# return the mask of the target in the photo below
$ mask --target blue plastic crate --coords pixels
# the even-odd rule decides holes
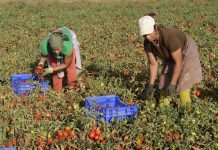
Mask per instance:
[[[0,150],[16,150],[16,147],[6,147],[8,148],[4,147],[0,147]]]
[[[30,80],[34,81],[38,81],[40,85],[40,91],[38,92],[43,93],[49,92],[48,91],[48,82],[43,81],[37,76],[33,74],[14,74],[13,76],[12,74],[11,81],[11,85],[13,90],[16,95],[19,95],[24,94],[28,95],[36,88],[36,84],[31,83],[29,82]]]
[[[85,99],[85,105],[88,111],[87,110],[87,115],[90,116],[94,116],[96,117],[98,121],[102,119],[106,121],[108,123],[112,123],[117,120],[121,120],[126,119],[131,117],[135,117],[137,115],[138,109],[137,105],[132,105],[130,106],[123,103],[118,96],[114,95],[109,95],[107,96],[99,96],[89,97]]]

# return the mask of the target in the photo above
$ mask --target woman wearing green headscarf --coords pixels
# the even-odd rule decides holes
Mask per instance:
[[[40,43],[40,50],[41,54],[40,61],[38,65],[39,66],[43,67],[47,59],[48,67],[49,68],[44,68],[42,73],[41,76],[46,76],[44,75],[52,74],[53,82],[53,89],[59,93],[62,89],[62,79],[64,76],[64,72],[67,73],[67,77],[68,83],[69,86],[73,86],[75,83],[77,74],[80,72],[81,68],[81,64],[79,48],[79,43],[74,32],[71,30],[65,27],[64,27],[54,31]],[[41,67],[36,67],[39,68]]]

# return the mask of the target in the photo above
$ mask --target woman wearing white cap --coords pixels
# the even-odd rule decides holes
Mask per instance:
[[[180,98],[182,105],[186,107],[190,107],[191,102],[190,95],[190,88],[195,84],[202,80],[202,71],[200,62],[199,55],[196,44],[193,39],[181,31],[173,28],[167,28],[160,26],[156,24],[154,18],[150,16],[144,16],[138,20],[139,25],[140,35],[144,37],[144,48],[147,54],[149,62],[149,84],[146,90],[146,97],[152,96],[154,89],[154,83],[156,79],[157,73],[158,68],[157,57],[163,60],[163,69],[161,73],[159,85],[159,89],[161,89],[160,99],[162,100],[161,105],[167,105],[171,102],[166,97],[171,95],[175,93],[179,93]]]

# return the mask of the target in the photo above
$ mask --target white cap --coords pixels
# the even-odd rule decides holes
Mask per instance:
[[[152,33],[154,30],[155,20],[150,16],[142,16],[144,17],[140,18],[138,22],[139,26],[140,34],[141,36]]]

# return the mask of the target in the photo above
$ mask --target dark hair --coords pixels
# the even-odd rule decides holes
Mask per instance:
[[[149,13],[146,15],[153,17],[151,18],[155,18],[156,14],[153,12]]]
[[[155,16],[156,18],[156,13],[152,12],[145,15],[150,16],[155,19]],[[155,21],[154,30],[157,31],[158,29],[158,22],[157,24],[156,19]]]

